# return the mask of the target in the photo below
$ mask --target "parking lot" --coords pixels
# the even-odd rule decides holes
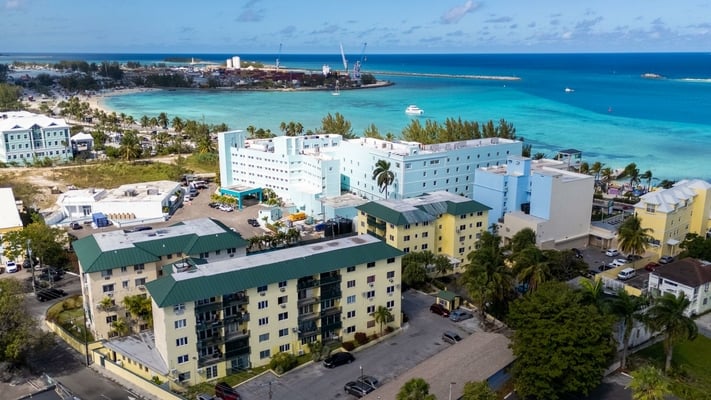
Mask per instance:
[[[480,329],[478,318],[474,318],[459,322],[454,322],[430,312],[429,307],[434,301],[434,297],[411,290],[403,294],[403,310],[410,319],[399,333],[379,343],[360,351],[356,349],[352,352],[356,360],[352,363],[330,369],[324,367],[321,362],[310,363],[281,377],[268,373],[240,385],[236,388],[244,400],[255,400],[272,399],[276,400],[349,399],[354,397],[344,393],[344,385],[349,381],[356,380],[362,373],[376,377],[382,384],[386,383],[450,345],[441,340],[442,333],[447,330],[459,333],[462,337]]]

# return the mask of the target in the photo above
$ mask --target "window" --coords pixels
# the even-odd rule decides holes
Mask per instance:
[[[476,227],[482,227],[483,223],[480,221],[479,221],[476,223]]]
[[[280,321],[288,319],[288,312],[284,312],[279,314],[278,315],[279,322]]]
[[[646,211],[649,213],[655,213],[655,207],[657,207],[653,204],[646,203]]]
[[[270,337],[269,333],[259,334],[259,342],[262,342],[269,341],[269,337]]]
[[[408,241],[410,240],[410,236],[409,235],[405,235],[403,238],[403,241]]]
[[[355,266],[349,266],[351,267],[347,267],[347,272],[354,272],[356,268]]]
[[[393,263],[395,262],[395,258],[388,258],[387,261],[387,263]]]
[[[459,230],[464,230],[466,229],[466,225],[460,225],[459,228]]]
[[[262,285],[264,286],[259,286],[257,289],[258,292],[266,292],[268,290],[268,286],[266,285]]]
[[[183,364],[188,362],[189,361],[189,357],[186,353],[186,355],[182,355],[177,357],[177,360],[178,364]]]
[[[354,333],[356,331],[356,327],[354,326],[348,326],[350,327],[345,328],[345,333],[349,334],[350,333]]]
[[[106,316],[106,323],[108,324],[112,324],[112,323],[117,321],[117,317],[116,315]]]
[[[288,335],[289,334],[289,330],[288,328],[284,328],[279,330],[279,337],[283,337]]]
[[[479,211],[475,214],[478,216],[483,216],[483,212],[481,211]]]
[[[175,305],[174,304],[173,309],[174,313],[178,314],[182,313],[185,309],[185,305],[184,303],[180,303]]]
[[[135,283],[136,287],[143,286],[144,286],[146,282],[146,278],[138,278],[140,279],[135,279]]]
[[[140,274],[144,271],[145,267],[144,264],[137,264],[135,265],[134,266],[134,272]]]
[[[394,235],[390,234],[392,235],[389,235],[389,239],[390,241],[394,241],[395,239]]]
[[[205,368],[206,374],[207,379],[217,378],[218,374],[217,367],[218,366],[214,365]]]
[[[350,280],[348,281],[347,282],[347,286],[348,288],[352,288],[356,286],[356,280]]]
[[[288,299],[288,296],[282,296],[278,298],[278,304],[286,304]]]
[[[375,282],[375,275],[371,275],[367,277],[367,283],[370,284]]]
[[[422,235],[423,238],[427,238],[428,236],[428,232],[423,232]]]
[[[185,319],[175,320],[174,325],[175,329],[185,328],[187,325],[187,320]]]
[[[390,279],[394,278],[395,274],[395,271],[388,271],[386,276],[389,280]]]
[[[369,299],[373,298],[374,296],[375,298],[375,291],[373,290],[369,291],[366,292],[366,297]]]
[[[462,247],[458,249],[458,251],[461,255],[462,254],[465,252],[465,248],[463,247]]]
[[[122,266],[121,268],[120,266],[120,270],[121,272],[125,272],[127,271],[127,267],[126,266]],[[102,275],[103,277],[103,274]]]
[[[279,346],[279,351],[282,352],[286,352],[290,350],[290,344],[284,344]]]
[[[367,263],[367,268],[370,268],[375,267],[376,262],[375,264],[375,262],[371,262]]]
[[[109,279],[112,275],[112,271],[110,268],[109,270],[105,270],[101,271],[101,276],[106,279]]]
[[[263,300],[258,302],[258,309],[264,309],[268,307],[268,302],[267,300]]]
[[[176,346],[178,347],[183,346],[188,344],[188,338],[186,337],[183,337],[176,339]]]
[[[374,313],[375,311],[375,306],[373,305],[367,307],[367,314],[369,314],[369,315]]]
[[[356,297],[355,295],[351,295],[347,297],[347,304],[354,304],[356,301]]]
[[[268,317],[261,317],[263,318],[259,318],[258,323],[259,326],[263,326],[268,324]]]
[[[422,244],[421,249],[422,250],[427,250],[428,248],[428,244],[424,243],[426,244]]]
[[[388,286],[386,289],[386,293],[390,294],[395,292],[395,287],[393,286]]]
[[[260,359],[270,358],[270,350],[262,350],[264,351],[260,351],[259,356],[260,354]]]
[[[287,285],[287,281],[281,281],[278,283],[278,287],[280,288],[288,286]]]
[[[129,281],[122,281],[122,288],[125,289],[129,288]]]
[[[103,288],[103,293],[109,293],[114,291],[114,284],[110,284],[106,285],[103,285],[102,290]]]
[[[386,302],[386,308],[391,309],[393,308],[395,304],[394,300],[391,300]]]
[[[375,320],[371,320],[367,322],[367,328],[371,328],[375,327]]]
[[[410,252],[410,248],[409,247],[405,247],[404,249],[403,247],[403,251],[404,253],[408,253]]]

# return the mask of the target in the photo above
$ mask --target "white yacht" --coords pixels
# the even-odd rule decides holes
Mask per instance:
[[[406,114],[411,115],[422,115],[424,114],[424,110],[415,105],[410,105],[406,108],[405,112]]]

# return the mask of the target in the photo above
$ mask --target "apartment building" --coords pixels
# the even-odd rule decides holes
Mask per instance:
[[[694,233],[705,237],[709,229],[709,218],[711,214],[711,184],[705,181],[697,179],[678,181],[672,188],[652,191],[641,196],[639,202],[634,206],[636,215],[640,218],[642,227],[651,229],[649,233],[653,238],[652,245],[647,249],[656,253],[659,257],[667,255],[677,255],[680,251],[679,244],[684,240],[687,234]]]
[[[118,336],[114,325],[120,320],[129,325],[131,333],[150,329],[147,321],[131,321],[132,316],[126,310],[124,299],[129,296],[146,295],[146,284],[163,275],[163,267],[182,260],[196,259],[200,263],[238,258],[246,255],[247,242],[238,234],[218,221],[206,218],[182,222],[166,228],[126,233],[122,230],[96,233],[76,241],[73,244],[78,259],[82,283],[82,293],[90,327],[96,339],[104,339]]]
[[[649,274],[648,287],[648,292],[653,296],[660,296],[669,293],[677,297],[681,292],[690,300],[690,304],[685,311],[685,315],[701,315],[711,310],[711,262],[687,257],[668,264],[661,265]]]
[[[154,366],[154,373],[167,372],[168,378],[175,383],[190,385],[222,377],[234,371],[267,364],[275,354],[285,351],[296,355],[310,351],[308,344],[316,341],[353,340],[355,333],[380,334],[382,328],[373,315],[379,306],[386,307],[393,317],[386,325],[397,329],[401,324],[401,260],[402,252],[371,236],[354,236],[319,243],[202,264],[186,260],[167,268],[165,276],[146,284],[147,292],[152,300],[154,336],[144,342],[143,350],[113,354],[117,362],[133,356],[131,363]],[[162,360],[162,365],[155,366],[155,360]]]
[[[368,234],[379,238],[389,245],[399,249],[406,253],[411,252],[429,251],[437,255],[441,254],[450,257],[455,265],[461,264],[467,254],[475,249],[482,232],[488,229],[487,223],[489,207],[470,199],[446,191],[439,191],[412,198],[397,200],[377,200],[356,207],[358,214],[357,230],[360,235]]]
[[[29,164],[35,161],[47,158],[60,162],[65,162],[72,159],[73,155],[70,140],[70,127],[64,119],[49,117],[24,111],[9,111],[0,113],[0,162],[7,163]]]
[[[481,168],[476,171],[476,179],[473,198],[491,208],[488,224],[500,224],[499,234],[506,240],[511,239],[516,233],[525,228],[529,228],[536,232],[537,245],[541,248],[559,249],[586,245],[590,229],[590,214],[592,207],[594,188],[594,177],[587,175],[568,171],[566,163],[554,160],[534,160],[519,156],[509,156],[504,165]]]
[[[384,195],[371,175],[378,160],[388,161],[395,180],[388,188],[388,199],[404,199],[436,191],[445,191],[472,198],[475,168],[501,165],[509,155],[521,155],[522,142],[507,139],[491,138],[427,145],[414,142],[392,142],[371,138],[345,140],[339,135],[327,134],[247,140],[243,131],[223,132],[218,136],[221,183],[223,187],[238,186],[242,188],[260,187],[269,188],[307,214],[314,216],[324,212],[321,203],[322,199],[337,197],[342,191],[349,192],[366,199],[384,199]]]

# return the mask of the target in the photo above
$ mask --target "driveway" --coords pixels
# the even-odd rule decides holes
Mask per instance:
[[[344,393],[343,387],[346,382],[357,379],[361,373],[374,376],[384,383],[391,380],[450,345],[440,339],[443,331],[451,330],[466,336],[479,329],[477,318],[456,323],[429,312],[429,307],[435,299],[431,296],[411,290],[403,294],[403,311],[409,316],[409,322],[403,326],[402,331],[380,343],[360,351],[354,350],[356,360],[352,363],[332,369],[327,369],[319,362],[308,364],[281,377],[268,373],[241,385],[237,389],[244,400],[255,400],[272,399],[276,400],[349,399],[354,398]],[[271,387],[271,398],[269,393]]]

